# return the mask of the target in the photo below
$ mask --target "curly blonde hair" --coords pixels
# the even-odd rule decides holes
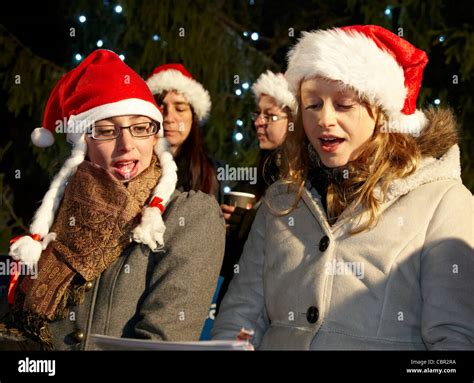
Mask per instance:
[[[327,192],[327,207],[328,219],[331,224],[335,222],[342,212],[350,206],[362,206],[360,215],[365,212],[369,213],[369,218],[365,223],[361,223],[350,233],[355,234],[368,229],[376,225],[380,215],[379,208],[381,202],[375,192],[376,188],[380,187],[382,197],[387,191],[388,187],[393,180],[405,177],[413,173],[416,169],[421,157],[421,153],[414,137],[400,133],[386,133],[384,128],[388,122],[388,118],[379,107],[372,107],[366,100],[362,100],[361,106],[366,107],[369,113],[375,120],[375,127],[372,137],[360,148],[358,157],[343,168],[348,170],[350,177],[342,179],[337,183],[333,182],[329,184]],[[301,110],[299,109],[293,131],[289,131],[282,147],[282,161],[281,168],[283,182],[291,186],[296,186],[296,197],[291,207],[286,210],[275,212],[279,215],[286,215],[295,209],[301,198],[305,183],[311,163],[308,147],[309,142],[304,131],[302,120]]]

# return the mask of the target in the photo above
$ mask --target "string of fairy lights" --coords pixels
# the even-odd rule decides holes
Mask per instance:
[[[116,5],[113,7],[113,11],[118,14],[121,14],[124,8],[120,5]],[[80,53],[74,53],[74,58],[76,62],[80,62],[85,57]],[[83,24],[87,22],[87,18],[84,14],[80,14],[78,18],[79,23]],[[104,45],[104,40],[102,39],[98,39],[96,43],[97,48],[102,48]],[[153,35],[152,38],[155,42],[159,40],[159,36],[157,35]],[[125,55],[123,54],[119,54],[119,57],[123,60],[125,60]]]
[[[244,138],[244,133],[242,130],[245,124],[243,119],[240,118],[235,120],[235,125],[232,136],[235,143],[240,143]],[[249,82],[245,81],[234,89],[235,96],[242,96],[249,90],[251,85]],[[244,39],[255,42],[259,41],[260,36],[258,32],[250,32],[244,31],[242,35]],[[87,18],[86,14],[82,13],[76,17],[80,24],[87,24]],[[121,14],[124,10],[121,5],[117,4],[111,9],[117,14]],[[105,48],[105,38],[99,38],[96,42],[97,48]],[[74,54],[74,59],[78,64],[85,56],[79,52]],[[154,41],[157,42],[161,41],[161,37],[157,34],[153,34],[150,38]],[[126,60],[125,54],[121,53],[118,55],[122,60]],[[254,1],[250,0],[249,4],[254,6]],[[233,155],[239,155],[236,150]]]
[[[243,119],[240,118],[235,120],[235,124],[232,135],[233,141],[237,144],[241,142],[245,138],[244,135],[243,129],[246,124]],[[246,81],[235,87],[234,92],[236,96],[241,97],[250,89],[250,83]],[[241,34],[245,40],[249,40],[253,42],[259,41],[260,37],[259,33],[255,31],[246,31]],[[116,3],[112,8],[116,14],[121,14],[124,10],[122,6]],[[77,18],[80,24],[83,24],[87,23],[87,16],[82,12]],[[392,19],[392,7],[388,6],[384,10],[384,15],[388,18]],[[99,38],[96,42],[97,49],[105,47],[105,38]],[[78,63],[85,57],[80,53],[74,53],[74,60]],[[157,34],[152,34],[151,39],[156,42],[161,42],[161,37]],[[432,102],[433,105],[438,106],[442,103],[439,98],[435,98]],[[439,43],[443,43],[447,40],[445,35],[441,35],[438,39]],[[127,58],[122,52],[118,55],[123,61]],[[249,0],[249,5],[253,5],[255,4],[254,0]],[[234,155],[238,155],[238,151],[234,151]]]

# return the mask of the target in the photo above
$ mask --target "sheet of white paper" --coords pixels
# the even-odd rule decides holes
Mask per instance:
[[[92,334],[89,339],[91,348],[97,350],[177,350],[175,351],[184,350],[220,350],[224,351],[241,350],[253,350],[251,344],[245,341],[227,341],[223,340],[211,341],[181,342],[173,342],[149,340],[114,337],[96,334]]]

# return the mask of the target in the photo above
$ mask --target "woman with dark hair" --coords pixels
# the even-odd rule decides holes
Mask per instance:
[[[219,185],[216,175],[215,164],[208,156],[205,150],[201,127],[207,120],[211,107],[211,102],[209,94],[201,84],[196,82],[182,64],[167,64],[156,67],[146,82],[154,96],[157,103],[162,109],[164,117],[163,127],[165,136],[169,141],[174,158],[178,168],[178,181],[177,188],[182,191],[199,190],[219,198]]]

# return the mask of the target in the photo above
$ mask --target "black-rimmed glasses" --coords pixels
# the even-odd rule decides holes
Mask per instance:
[[[155,135],[160,129],[160,124],[157,122],[152,121],[148,122],[144,122],[133,124],[129,126],[105,125],[95,125],[91,126],[90,135],[94,140],[103,140],[101,141],[117,139],[121,134],[121,129],[128,129],[133,137],[138,138],[146,138]]]

